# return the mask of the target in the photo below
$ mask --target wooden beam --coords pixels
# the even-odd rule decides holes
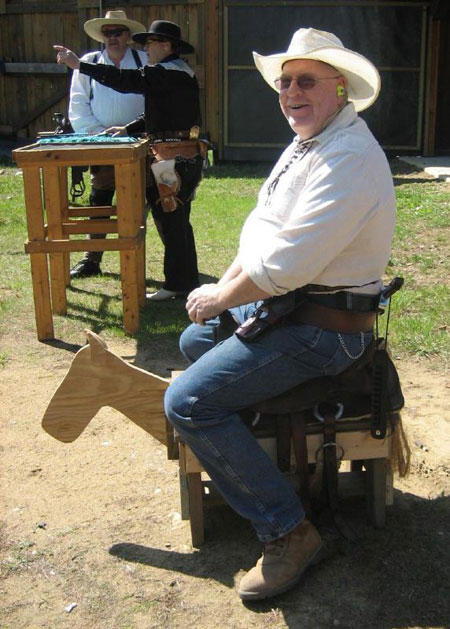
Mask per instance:
[[[436,118],[438,88],[440,37],[440,21],[436,21],[430,20],[428,36],[429,43],[427,65],[427,78],[425,108],[424,151],[423,152],[424,156],[433,156],[435,152]]]
[[[222,109],[222,93],[220,76],[221,58],[219,12],[219,0],[210,0],[205,7],[206,13],[205,54],[205,80],[206,102],[205,126],[211,141],[222,146],[222,134],[221,115]]]
[[[62,13],[62,8],[60,3],[50,2],[46,0],[14,0],[6,4],[5,2],[5,9],[3,12],[7,14],[14,14],[49,13]],[[67,13],[77,11],[77,4],[76,0],[65,0],[63,7],[63,11]],[[1,12],[2,4],[6,0],[0,0],[0,14]]]
[[[59,90],[36,108],[32,111],[28,113],[22,120],[13,123],[13,132],[15,133],[21,129],[29,124],[39,116],[44,113],[63,98],[68,95],[68,87]]]
[[[34,63],[24,62],[20,63],[16,62],[8,62],[4,64],[5,74],[59,74],[66,75],[68,74],[68,70],[67,66],[56,63]]]

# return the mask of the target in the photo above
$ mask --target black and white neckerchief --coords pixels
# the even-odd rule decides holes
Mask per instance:
[[[265,205],[268,205],[281,177],[285,174],[292,165],[304,157],[311,147],[316,143],[315,138],[298,143],[287,163],[282,168],[273,178],[269,183],[268,181]]]

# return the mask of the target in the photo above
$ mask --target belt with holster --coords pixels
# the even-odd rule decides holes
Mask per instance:
[[[199,135],[199,126],[194,126],[187,130],[167,130],[148,134],[148,137],[151,142],[167,142],[183,140],[193,140],[198,139]]]

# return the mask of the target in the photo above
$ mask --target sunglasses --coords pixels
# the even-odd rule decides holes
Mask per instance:
[[[281,91],[289,89],[292,81],[295,81],[299,89],[305,90],[309,90],[313,89],[316,85],[318,81],[334,79],[340,78],[341,75],[330,77],[318,78],[308,75],[301,75],[296,77],[284,76],[275,79],[274,83],[277,90]]]
[[[102,31],[102,35],[107,38],[113,37],[117,37],[121,36],[124,32],[129,32],[129,29],[123,28],[117,29],[110,29]]]

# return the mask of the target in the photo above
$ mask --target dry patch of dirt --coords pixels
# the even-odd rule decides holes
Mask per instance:
[[[448,591],[450,558],[449,551],[450,382],[447,374],[441,373],[423,361],[397,360],[406,401],[403,415],[414,455],[410,478],[395,482],[395,503],[389,509],[386,529],[376,531],[365,521],[364,504],[356,503],[345,507],[361,539],[354,547],[323,530],[328,546],[327,559],[309,571],[301,583],[290,592],[271,601],[243,606],[235,591],[235,584],[258,557],[260,548],[249,526],[225,507],[210,512],[207,519],[207,541],[199,551],[191,548],[189,524],[180,518],[177,463],[167,460],[165,449],[119,413],[104,407],[76,442],[64,445],[52,439],[40,428],[40,420],[53,393],[66,372],[74,353],[39,343],[30,335],[18,344],[13,335],[2,340],[9,359],[1,370],[1,534],[0,627],[5,628],[77,627],[106,629],[136,627],[201,628],[296,627],[315,629],[334,627],[351,628],[449,627],[450,613]],[[108,346],[118,354],[130,358],[137,352],[133,340],[111,340]],[[147,369],[164,375],[164,357],[140,356]]]

